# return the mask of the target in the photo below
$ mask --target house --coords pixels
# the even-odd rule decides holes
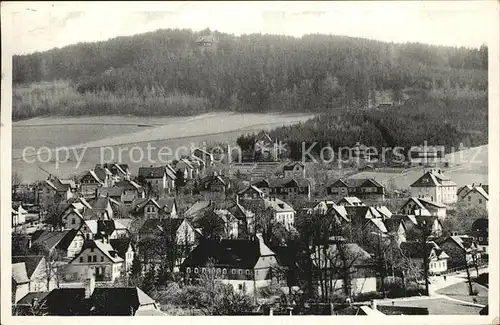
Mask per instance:
[[[56,177],[50,175],[45,181],[41,183],[38,189],[38,198],[40,206],[46,209],[51,205],[58,202],[67,200],[74,196],[74,194],[77,190],[77,186],[73,180],[62,180]]]
[[[197,178],[200,174],[199,169],[200,165],[196,164],[191,160],[187,158],[181,158],[180,160],[176,161],[173,167],[177,174],[177,172],[181,172],[186,180],[191,179]]]
[[[98,240],[87,240],[85,241],[81,250],[68,264],[66,270],[66,281],[71,282],[76,282],[85,280],[89,269],[95,271],[95,282],[113,282],[120,276],[124,263],[124,259],[120,257],[118,253],[111,245],[106,237],[104,237]]]
[[[99,196],[108,197],[120,203],[124,192],[124,188],[115,186],[113,187],[103,187],[98,189],[98,194]]]
[[[249,185],[246,189],[243,190],[238,193],[238,197],[244,200],[264,198],[266,194],[260,189],[253,185]]]
[[[347,217],[353,224],[362,225],[366,223],[368,219],[379,219],[383,220],[381,215],[375,208],[366,206],[344,206],[347,213]]]
[[[160,208],[161,214],[166,217],[175,218],[178,216],[178,209],[176,199],[173,197],[163,197],[158,199],[157,198],[156,202]]]
[[[471,229],[470,236],[474,237],[477,242],[479,250],[486,257],[488,254],[488,239],[489,235],[488,228],[488,219],[486,218],[477,218],[473,223]]]
[[[368,200],[383,201],[385,198],[385,187],[373,179],[339,179],[327,186],[327,194],[333,196],[337,199],[345,197],[356,197],[360,198],[364,200]]]
[[[299,211],[304,211],[309,214],[326,214],[329,208],[326,202],[327,201],[308,201],[310,202],[305,202],[300,206]]]
[[[97,164],[94,169],[108,169],[111,174],[114,180],[114,182],[124,181],[125,180],[129,180],[131,175],[130,176],[129,166],[126,164],[108,163],[104,163],[106,164]]]
[[[325,250],[324,245],[319,245],[315,247],[317,249],[312,251],[311,258],[313,265],[317,272],[323,269],[341,270],[347,268],[350,275],[351,281],[350,285],[347,289],[350,295],[356,295],[360,293],[375,291],[377,290],[377,282],[370,254],[361,248],[358,244],[352,243],[346,243],[341,240],[331,238]],[[333,272],[331,286],[333,291],[343,292],[344,288],[344,275],[341,271]],[[347,256],[347,260],[342,259],[343,255]]]
[[[442,204],[438,203],[434,201],[430,201],[426,199],[414,197],[411,197],[406,201],[400,209],[400,213],[411,215],[420,216],[435,216],[444,219],[446,216],[446,206]]]
[[[432,201],[437,203],[446,205],[456,203],[457,201],[457,185],[447,177],[439,170],[432,169],[428,171],[410,186],[411,192],[411,196]]]
[[[310,199],[311,195],[311,187],[310,183],[307,179],[301,178],[271,178],[269,179],[264,179],[253,183],[252,185],[258,188],[264,192],[266,196],[273,196],[278,197],[282,199],[289,199],[297,196],[301,196]]]
[[[94,234],[90,239],[95,238],[99,238],[103,235],[110,239],[126,238],[130,237],[130,233],[128,229],[128,223],[131,219],[115,219],[113,220],[91,220],[96,222],[97,226],[97,230]],[[122,223],[125,220],[126,224]]]
[[[191,206],[191,207],[184,212],[184,217],[191,219],[201,216],[207,211],[215,209],[214,208],[214,201],[210,200],[201,200],[203,201],[198,201],[192,205]]]
[[[45,249],[51,252],[57,251],[62,258],[72,258],[81,250],[84,241],[84,237],[81,233],[74,229],[69,230],[55,231],[42,230],[36,231],[32,234],[31,241],[31,249],[41,246]]]
[[[24,225],[26,222],[26,217],[28,213],[23,207],[22,204],[13,204],[12,211],[12,227],[15,228],[19,226]]]
[[[274,197],[265,198],[260,201],[265,209],[269,209],[272,211],[275,222],[276,221],[283,224],[287,230],[291,229],[295,222],[295,218],[296,212],[292,206],[278,198]]]
[[[138,171],[138,178],[140,183],[143,184],[148,193],[156,193],[157,195],[161,195],[172,192],[171,191],[176,188],[174,183],[175,179],[171,179],[171,175],[167,174],[167,170],[166,167],[155,167],[152,166],[148,167],[140,167]]]
[[[113,239],[110,239],[109,242],[112,248],[116,250],[118,256],[122,258],[124,262],[123,266],[127,272],[131,269],[132,264],[134,257],[135,252],[135,248],[130,238],[117,238]]]
[[[449,257],[448,262],[448,268],[452,268],[455,269],[460,268],[464,268],[468,265],[472,265],[480,262],[481,258],[478,245],[476,241],[473,237],[466,235],[462,235],[458,236],[450,236],[436,241],[439,246],[446,252]]]
[[[210,166],[213,165],[214,161],[214,155],[200,148],[195,148],[192,152],[192,156],[197,158],[204,162],[205,164]]]
[[[94,195],[100,187],[104,187],[110,181],[107,179],[110,175],[106,173],[103,169],[99,169],[99,175],[105,179],[103,180],[98,176],[95,170],[91,169],[79,177],[79,192],[86,197]]]
[[[413,165],[424,165],[435,164],[446,161],[445,156],[445,146],[429,146],[425,145],[423,146],[413,146],[408,150],[410,162]]]
[[[209,193],[219,192],[226,193],[231,187],[231,181],[228,177],[223,175],[219,175],[215,172],[211,175],[209,175],[200,179],[197,190],[202,193],[203,192],[211,192]]]
[[[25,256],[12,256],[12,277],[15,281],[16,285],[16,299],[18,300],[29,292],[37,292],[46,291],[54,287],[56,283],[54,275],[47,271],[47,264],[43,255],[29,255]]]
[[[485,193],[489,194],[489,187],[488,185],[484,185],[481,183],[477,186],[473,183],[472,185],[468,185],[468,184],[461,187],[457,190],[457,196],[458,200],[462,199],[469,191],[475,188],[475,187],[479,187],[483,189]]]
[[[351,220],[349,219],[347,210],[346,210],[345,206],[331,205],[327,211],[327,215],[328,215],[334,218],[340,224],[345,224],[350,222]]]
[[[278,160],[279,156],[277,141],[273,140],[268,133],[264,132],[260,132],[255,138],[254,147],[253,158],[258,161],[274,161]]]
[[[387,233],[397,244],[400,247],[401,243],[406,241],[406,230],[403,222],[402,219],[398,218],[391,218],[389,219],[385,219],[383,220],[386,230],[387,228]]]
[[[20,300],[15,307],[15,311],[17,315],[31,315],[29,311],[38,306],[42,306],[44,312],[50,316],[161,316],[165,316],[159,309],[156,302],[140,289],[136,287],[95,287],[95,279],[93,275],[91,279],[87,279],[83,282],[71,287],[65,287],[54,289],[49,292],[30,293]]]
[[[83,214],[85,220],[92,219],[112,219],[114,216],[114,211],[113,206],[119,206],[120,204],[119,202],[112,199],[113,198],[96,195],[96,196],[87,199],[88,202],[92,209],[87,209]]]
[[[210,52],[214,52],[217,50],[219,41],[217,37],[212,33],[210,35],[202,36],[201,36],[196,39],[196,43],[200,51],[203,52],[209,51]]]
[[[371,219],[367,219],[363,226],[363,232],[367,234],[386,234],[388,231],[385,225],[385,224],[381,218],[369,218]]]
[[[337,202],[337,205],[342,206],[365,206],[365,205],[359,198],[355,197],[344,197]]]
[[[115,183],[115,187],[122,189],[122,193],[121,197],[119,201],[123,203],[124,205],[129,206],[131,205],[133,200],[136,199],[145,198],[145,192],[144,188],[133,180],[123,180]]]
[[[152,219],[159,218],[163,213],[158,203],[155,199],[149,198],[143,199],[137,199],[132,202],[131,206],[130,213],[133,217],[137,217],[145,219]]]
[[[439,275],[446,272],[448,269],[448,259],[450,258],[446,252],[442,249],[433,241],[428,241],[424,250],[422,243],[417,241],[410,241],[408,242],[403,242],[400,247],[402,252],[404,256],[408,257],[414,265],[419,265],[423,269],[424,254],[428,255],[427,256],[429,274],[433,275]]]
[[[181,265],[180,270],[184,275],[188,283],[197,281],[201,275],[208,272],[213,272],[224,283],[230,284],[238,291],[246,290],[247,293],[257,293],[257,289],[263,287],[267,286],[271,283],[272,269],[276,264],[275,254],[265,244],[260,233],[252,240],[234,240],[230,239],[216,240],[203,240],[198,244]],[[213,265],[208,264],[211,260]]]
[[[479,186],[473,187],[469,190],[466,191],[461,188],[463,190],[456,193],[460,193],[459,202],[463,202],[467,208],[478,208],[483,209],[487,211],[488,209],[489,195],[480,184]]]
[[[283,173],[285,178],[295,178],[293,177],[302,178],[306,178],[305,173],[305,165],[301,162],[290,162],[292,163],[288,163],[283,166]]]

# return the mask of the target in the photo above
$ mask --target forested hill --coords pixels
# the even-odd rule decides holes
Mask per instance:
[[[392,101],[399,104],[410,97],[430,92],[451,94],[460,93],[483,97],[487,90],[487,48],[473,49],[434,46],[419,44],[394,44],[357,38],[321,35],[308,35],[301,38],[266,35],[244,35],[239,37],[213,32],[217,43],[209,48],[201,48],[196,41],[201,36],[211,35],[209,30],[195,33],[189,30],[159,30],[154,32],[129,37],[121,37],[102,42],[84,43],[13,58],[14,104],[14,118],[18,119],[47,114],[72,115],[123,114],[152,115],[191,114],[215,110],[250,111],[255,112],[278,111],[296,112],[307,111],[327,111],[339,107],[369,107],[381,102]],[[40,82],[58,80],[57,86]],[[28,88],[36,82],[36,87]]]

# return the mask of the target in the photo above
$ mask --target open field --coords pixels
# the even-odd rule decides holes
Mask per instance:
[[[482,307],[479,307],[463,304],[457,301],[449,300],[445,298],[432,298],[428,299],[426,298],[422,299],[414,298],[416,299],[395,300],[395,306],[415,307],[419,307],[428,308],[429,312],[429,315],[478,315]],[[386,301],[378,301],[378,304],[383,305],[391,305],[393,300],[389,299]]]
[[[222,142],[234,143],[241,134],[269,130],[278,126],[292,124],[309,119],[312,115],[298,114],[279,115],[275,114],[248,114],[214,113],[191,117],[153,118],[154,126],[149,118],[137,117],[115,117],[71,118],[67,119],[57,118],[31,120],[14,123],[13,134],[13,171],[21,173],[25,182],[30,182],[47,178],[45,173],[40,167],[60,177],[67,177],[81,172],[92,167],[101,160],[101,147],[110,147],[107,153],[113,152],[117,161],[119,149],[123,150],[121,162],[129,164],[133,172],[137,172],[138,166],[154,164],[146,161],[136,162],[140,157],[138,148],[131,156],[131,148],[136,147],[141,148],[142,152],[146,153],[148,144],[158,149],[152,151],[152,161],[158,159],[157,153],[160,147],[167,147],[174,152],[180,147],[187,147],[196,146],[204,142],[208,144]],[[22,160],[22,153],[24,146],[32,146],[37,148],[44,146],[51,148],[62,146],[73,148],[87,148],[77,150],[78,155],[85,151],[78,169],[76,156],[72,153],[68,161],[57,166],[54,159],[50,160],[46,153],[41,159],[48,162],[29,163]],[[153,127],[138,127],[139,124]],[[52,159],[55,151],[51,151]],[[76,136],[73,130],[78,130]],[[104,159],[110,159],[108,154]],[[106,126],[101,125],[105,120]],[[163,164],[159,160],[158,165]]]
[[[467,282],[461,282],[456,284],[446,287],[437,291],[437,293],[445,295],[451,298],[463,301],[485,305],[489,304],[488,303],[488,289],[483,286],[479,285],[480,284],[473,283],[473,288],[478,291],[478,296],[471,296],[468,294],[469,288]]]

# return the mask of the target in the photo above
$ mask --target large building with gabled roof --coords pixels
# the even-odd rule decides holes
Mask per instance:
[[[447,205],[452,204],[457,202],[457,185],[448,177],[443,174],[441,170],[433,170],[428,171],[411,185],[410,184],[411,196],[423,199],[426,199],[430,201]]]

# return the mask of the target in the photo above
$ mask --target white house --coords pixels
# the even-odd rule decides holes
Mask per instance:
[[[439,170],[429,170],[410,186],[411,190],[411,196],[442,204],[452,204],[457,202],[457,185],[447,177]]]
[[[271,209],[274,213],[274,217],[276,221],[282,223],[286,229],[290,229],[294,225],[296,212],[289,204],[279,199],[279,198],[272,197],[263,199],[265,207]]]

